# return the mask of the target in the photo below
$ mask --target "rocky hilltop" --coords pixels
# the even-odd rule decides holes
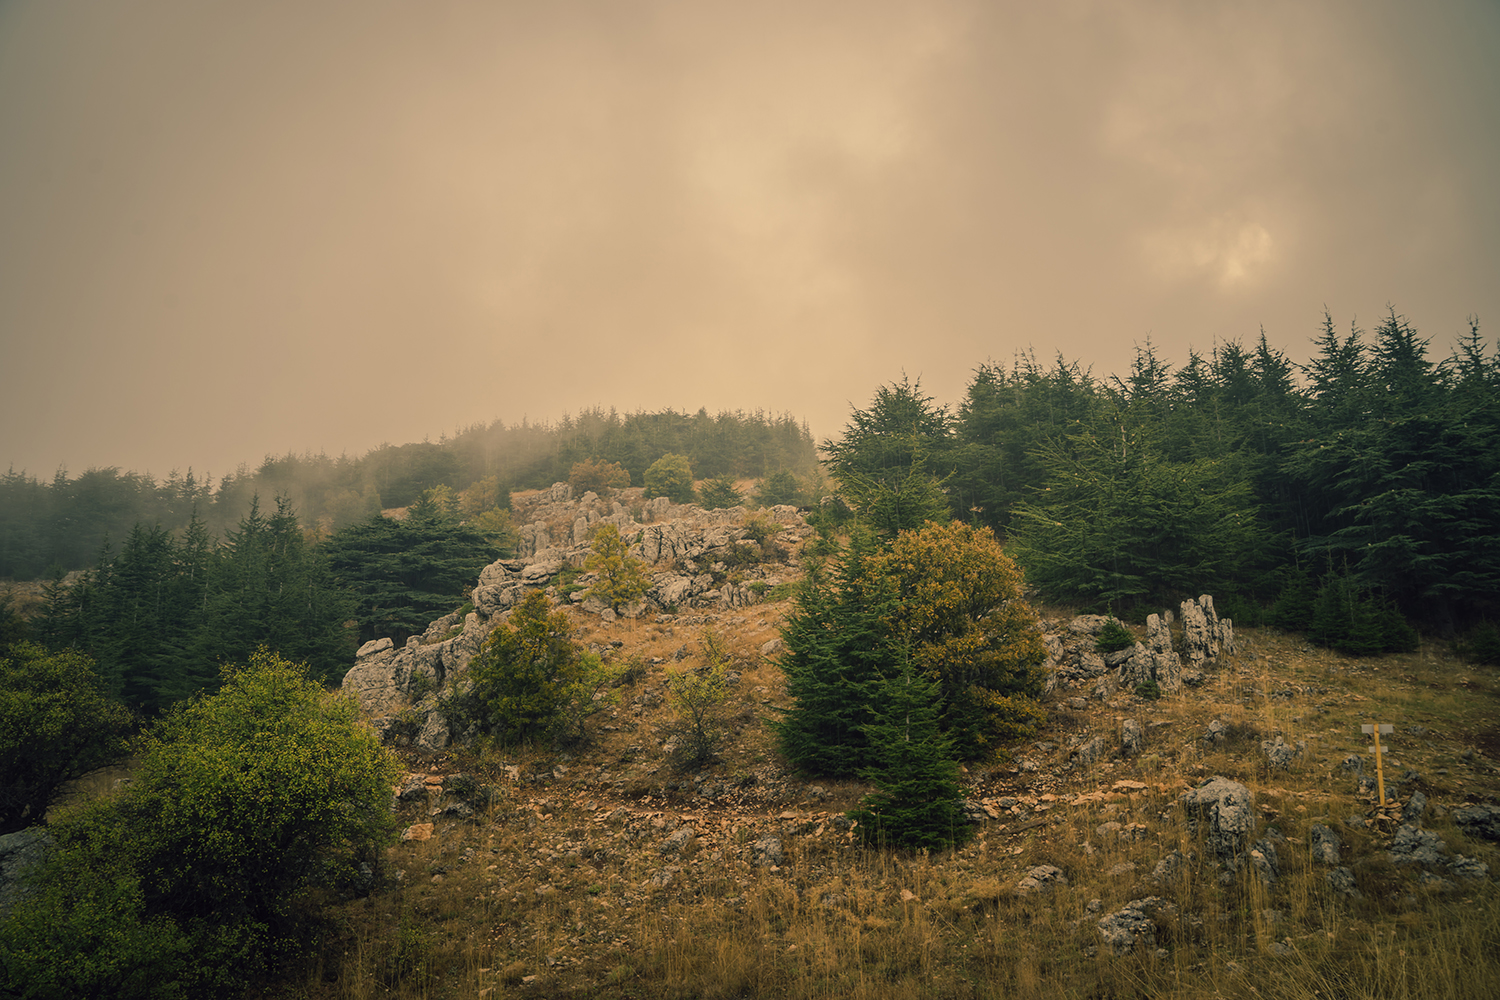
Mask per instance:
[[[742,506],[711,511],[659,497],[647,500],[641,488],[621,490],[607,500],[590,491],[575,499],[571,485],[557,482],[548,490],[514,496],[514,518],[521,522],[517,556],[493,562],[483,570],[470,595],[468,607],[432,622],[421,636],[412,636],[401,649],[386,637],[363,644],[343,683],[383,732],[391,734],[398,715],[417,727],[416,743],[432,750],[446,746],[450,738],[430,693],[462,680],[467,667],[498,619],[533,590],[544,590],[581,616],[606,624],[617,620],[676,615],[689,610],[701,615],[749,607],[800,575],[796,564],[801,545],[813,532],[797,508],[782,505],[753,513]],[[602,524],[613,524],[630,543],[630,552],[650,566],[651,587],[641,599],[617,609],[587,594],[597,574],[583,572],[593,532]]]

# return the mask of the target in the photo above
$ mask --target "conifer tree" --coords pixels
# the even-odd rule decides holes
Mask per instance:
[[[897,662],[886,619],[895,601],[888,585],[867,578],[867,561],[876,546],[869,533],[855,530],[830,579],[820,581],[814,574],[797,593],[794,609],[781,631],[785,651],[780,661],[794,705],[772,724],[783,752],[795,767],[815,775],[854,776],[868,761],[868,739],[864,728],[871,720],[870,707],[875,697],[874,683]]]
[[[877,785],[877,791],[866,796],[859,808],[851,813],[866,844],[879,847],[942,849],[968,840],[971,826],[962,808],[962,796],[952,742],[939,726],[938,709],[941,699],[937,684],[922,676],[906,656],[899,672],[876,684],[872,721],[863,726],[874,763],[861,770],[861,776]]]

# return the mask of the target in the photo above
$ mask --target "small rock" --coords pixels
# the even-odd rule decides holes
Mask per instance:
[[[1321,824],[1314,824],[1309,830],[1310,852],[1313,860],[1328,865],[1337,865],[1339,861],[1340,842],[1331,828]]]
[[[1027,872],[1018,883],[1016,889],[1017,893],[1023,895],[1044,892],[1049,892],[1058,885],[1067,885],[1068,881],[1061,869],[1050,865],[1035,866]]]

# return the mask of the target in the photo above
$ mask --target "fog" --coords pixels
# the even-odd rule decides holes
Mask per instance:
[[[1227,339],[1269,341],[1304,361],[1326,306],[1340,329],[1373,328],[1392,305],[1445,355],[1472,313],[1492,342],[1500,307],[1500,8],[1493,2],[1172,3],[820,2],[268,2],[11,0],[0,4],[0,463],[42,477],[107,464],[163,476],[174,467],[219,475],[275,452],[361,453],[490,421],[550,421],[584,407],[791,411],[826,438],[883,383],[909,374],[941,402],[958,402],[975,366],[1032,350],[1116,373],[1147,340],[1174,365]]]

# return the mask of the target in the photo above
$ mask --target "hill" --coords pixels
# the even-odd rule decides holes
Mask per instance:
[[[397,687],[429,670],[434,684],[462,676],[463,637],[506,613],[482,587],[547,588],[567,606],[582,644],[631,667],[582,747],[505,751],[449,745],[432,727],[384,726],[409,771],[397,792],[404,839],[386,856],[383,889],[333,908],[323,950],[253,996],[1124,996],[1496,996],[1500,901],[1492,881],[1500,823],[1500,678],[1434,645],[1373,660],[1350,659],[1271,628],[1238,628],[1159,700],[1144,697],[1089,647],[1101,621],[1049,607],[1049,721],[1008,759],[963,773],[967,808],[981,826],[970,845],[942,854],[881,853],[858,847],[845,814],[869,787],[859,782],[822,782],[787,772],[763,723],[789,704],[775,654],[799,547],[810,534],[794,511],[778,510],[775,557],[734,568],[714,557],[735,549],[747,514],[664,507],[638,527],[687,541],[682,554],[656,563],[651,595],[621,615],[579,599],[588,578],[575,572],[589,521],[636,519],[625,502],[572,501],[559,490],[517,505],[533,543],[525,556],[487,571],[467,616],[441,622],[406,646],[408,670],[386,670]],[[668,669],[702,666],[704,629],[720,635],[733,661],[718,764],[684,772],[671,764],[677,726],[666,682]],[[1380,808],[1364,724],[1392,723],[1381,764],[1390,802]],[[1144,650],[1162,643],[1158,630],[1131,629]],[[1185,653],[1182,623],[1168,626],[1173,655]],[[411,707],[392,700],[378,711],[395,720]]]

